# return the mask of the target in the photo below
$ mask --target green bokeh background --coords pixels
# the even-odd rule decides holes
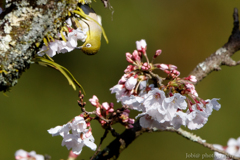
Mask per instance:
[[[132,52],[135,48],[135,40],[146,39],[148,46],[147,52],[150,59],[157,49],[162,49],[163,53],[155,62],[177,65],[182,77],[187,76],[195,66],[227,42],[233,26],[232,16],[234,7],[240,8],[240,0],[147,0],[110,0],[114,10],[113,16],[111,11],[104,8],[99,0],[92,5],[96,12],[102,16],[103,24],[110,42],[108,45],[102,38],[102,45],[99,53],[93,56],[88,56],[77,50],[71,53],[54,56],[55,61],[69,69],[84,88],[87,94],[85,98],[86,102],[93,95],[97,95],[101,102],[114,102],[117,108],[121,105],[116,103],[115,96],[110,94],[109,88],[115,85],[123,74],[124,70],[128,64],[125,60],[125,52]],[[15,150],[22,149],[29,151],[34,150],[40,154],[48,154],[52,156],[52,160],[66,159],[68,154],[67,148],[61,146],[61,137],[53,137],[47,133],[48,129],[65,123],[81,112],[77,104],[78,91],[74,91],[68,84],[66,79],[58,71],[34,64],[22,76],[17,85],[6,96],[0,95],[0,125],[1,129],[0,136],[0,159],[9,160],[14,159]],[[239,82],[240,66],[232,67],[223,66],[221,71],[212,73],[200,83],[196,87],[200,97],[204,99],[221,98],[222,108],[218,111],[214,111],[206,125],[201,129],[193,132],[209,142],[225,145],[230,137],[236,138],[240,136],[239,118],[240,112],[239,102],[240,86]],[[199,154],[200,158],[187,158],[191,159],[201,159],[203,154],[212,154],[213,152],[196,143],[189,141],[174,133],[164,132],[160,133],[145,133],[137,139],[120,155],[119,159],[161,159],[182,160],[186,159],[186,154]],[[92,122],[93,134],[96,140],[96,144],[99,144],[103,131],[98,123]],[[85,146],[79,159],[88,159],[94,152]],[[110,136],[103,142],[103,147],[114,139]],[[125,129],[118,124],[115,129],[120,133]],[[232,57],[236,60],[240,59],[239,52]],[[91,110],[95,109],[88,104],[87,109]],[[132,115],[136,115],[136,111]]]

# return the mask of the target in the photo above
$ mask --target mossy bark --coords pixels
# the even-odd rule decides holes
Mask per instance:
[[[13,0],[9,0],[4,11],[0,16],[0,91],[7,91],[13,86],[17,83],[20,76],[25,70],[29,68],[31,63],[33,63],[33,59],[39,49],[43,43],[43,39],[46,35],[50,36],[55,37],[59,30],[62,26],[67,17],[70,10],[74,10],[77,5],[78,0]]]

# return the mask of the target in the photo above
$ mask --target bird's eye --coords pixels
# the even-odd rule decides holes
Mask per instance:
[[[87,48],[91,47],[91,45],[92,44],[88,43],[86,45]]]

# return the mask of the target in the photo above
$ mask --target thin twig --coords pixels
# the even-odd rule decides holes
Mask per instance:
[[[107,8],[109,3],[109,0],[101,0],[104,5],[105,8]]]
[[[105,129],[105,131],[103,137],[102,137],[99,145],[96,151],[93,156],[92,156],[90,160],[94,160],[93,159],[97,154],[97,153],[101,151],[100,148],[103,142],[103,141],[106,137],[108,133],[108,129]]]
[[[156,74],[150,71],[149,70],[150,75],[155,79],[156,79],[156,80],[159,86],[160,85],[162,84],[163,79]]]

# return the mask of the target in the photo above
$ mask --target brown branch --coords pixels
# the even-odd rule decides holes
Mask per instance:
[[[232,32],[230,37],[229,38],[227,43],[220,48],[214,53],[212,54],[202,62],[197,65],[196,68],[189,74],[196,76],[197,80],[197,82],[195,83],[201,82],[200,81],[213,71],[216,71],[221,70],[220,66],[222,65],[231,66],[235,66],[239,64],[240,64],[240,61],[234,61],[231,57],[233,54],[239,50],[240,50],[240,38],[239,23],[238,12],[237,8],[234,8],[233,18],[234,20],[234,24]]]
[[[93,160],[117,159],[122,151],[128,147],[134,140],[147,130],[141,127],[138,121],[137,120],[134,124],[134,127],[131,129],[127,129],[113,141],[102,151],[96,156]]]
[[[97,154],[100,150],[101,151],[100,149],[104,139],[106,138],[108,133],[108,129],[105,129],[105,131],[103,137],[102,137],[99,145],[95,153],[90,160],[94,160],[93,159]]]
[[[231,36],[230,36],[228,41],[223,47],[219,48],[216,52],[211,55],[203,62],[197,65],[197,67],[189,74],[191,75],[195,75],[197,79],[197,83],[199,82],[210,73],[215,70],[221,70],[220,66],[223,65],[232,66],[239,65],[240,61],[236,62],[231,58],[232,55],[240,49],[240,35],[239,26],[238,11],[235,7],[233,16],[234,20],[234,25]],[[141,127],[138,120],[137,120],[134,125],[135,126],[131,129],[127,129],[117,138],[113,141],[101,152],[94,158],[94,160],[111,159],[117,159],[122,151],[127,148],[129,144],[130,144],[138,137],[145,132],[150,132],[154,130],[151,130],[145,129]],[[199,137],[196,136],[188,132],[184,131],[180,129],[178,130],[172,129],[168,129],[164,131],[168,131],[175,132],[178,134],[188,139],[198,143],[214,151],[218,152],[227,156],[233,159],[240,160],[240,158],[233,156],[229,154],[224,151],[214,148],[211,144],[207,143]]]
[[[117,138],[113,141],[101,152],[92,160],[102,160],[109,159],[114,160],[112,159],[117,159],[122,151],[128,147],[133,141],[145,132],[161,132],[165,131],[174,132],[189,140],[190,140],[204,146],[205,147],[210,149],[210,150],[218,152],[227,156],[234,160],[240,160],[240,157],[237,157],[230,154],[222,150],[220,150],[214,147],[213,146],[212,144],[208,143],[204,140],[197,136],[189,132],[182,130],[181,128],[177,130],[171,127],[170,127],[165,130],[157,130],[151,129],[153,130],[146,129],[141,127],[138,120],[135,123],[133,128],[131,129],[127,129]]]

